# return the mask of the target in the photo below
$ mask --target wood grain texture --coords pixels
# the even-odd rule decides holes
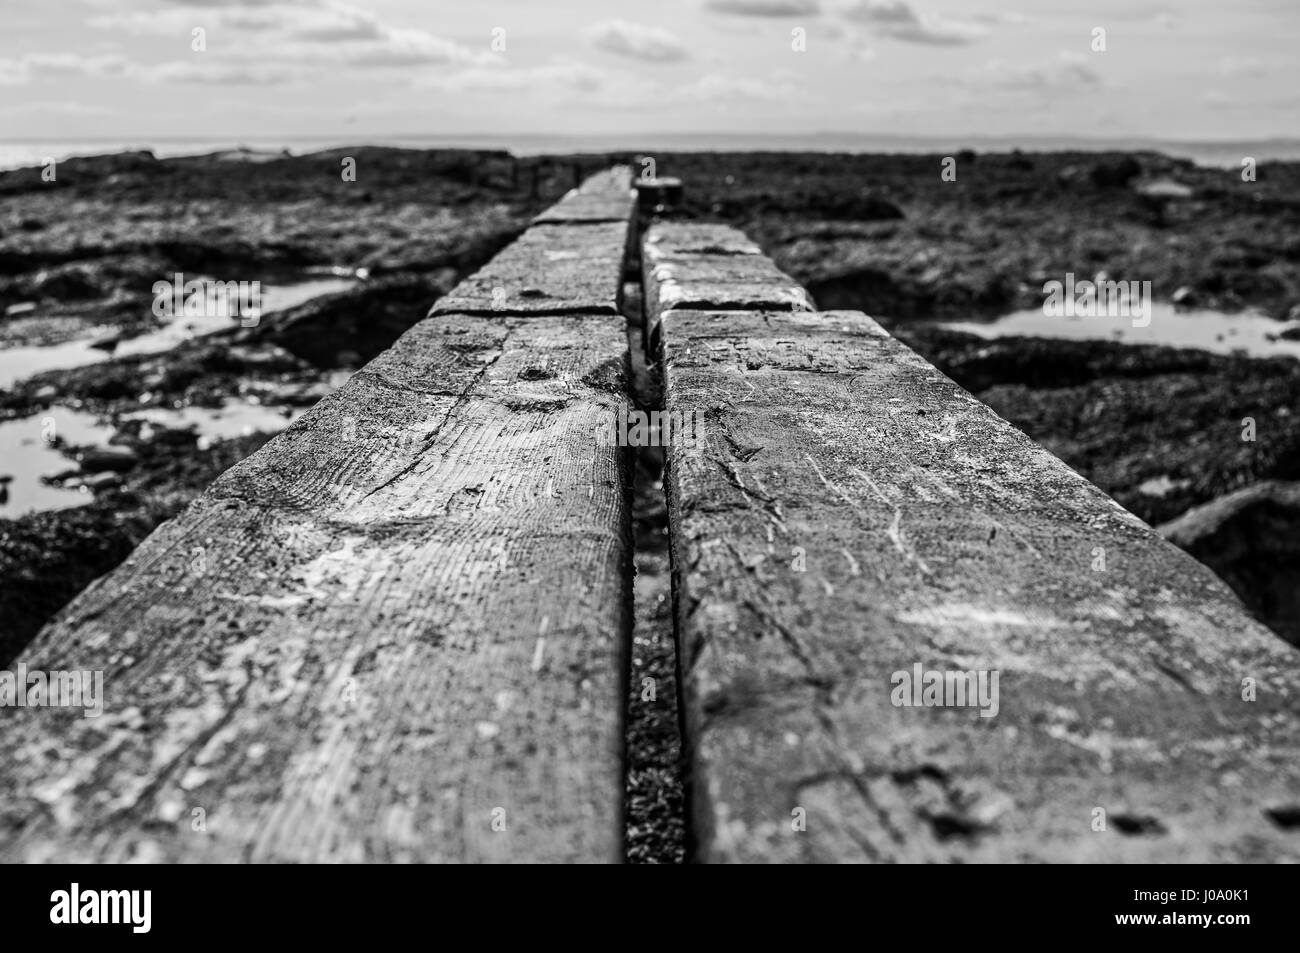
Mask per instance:
[[[745,234],[726,225],[669,220],[653,222],[647,230],[642,245],[641,266],[648,333],[644,337],[648,357],[653,357],[661,347],[661,327],[667,315],[676,309],[749,310],[777,309],[801,311],[813,310],[815,306],[805,290],[777,268]]]
[[[439,316],[424,321],[263,449],[221,477],[205,496],[146,540],[126,564],[88,589],[46,628],[21,659],[31,668],[103,670],[107,705],[101,717],[52,708],[5,709],[0,737],[0,860],[405,861],[616,861],[621,854],[621,722],[630,571],[626,459],[617,448],[597,446],[595,433],[622,400],[626,342],[620,318]],[[194,831],[194,810],[203,810],[205,831]]]
[[[591,177],[536,219],[534,224],[516,241],[433,305],[429,314],[448,313],[481,314],[593,314],[616,315],[620,313],[623,275],[634,232],[630,225],[634,208],[628,167],[614,167]]]
[[[625,223],[607,223],[534,225],[487,264],[434,304],[430,313],[511,314],[619,314],[623,266],[629,225]]]
[[[1218,579],[859,313],[701,312],[677,309],[665,327],[666,408],[704,421],[704,442],[668,448],[667,476],[697,859],[705,861],[972,861],[1300,861],[1300,840],[1290,824],[1300,798],[1300,656],[1252,619]],[[999,708],[991,718],[975,707],[903,707],[892,704],[893,672],[999,671]]]
[[[627,171],[599,174],[559,204],[556,223],[536,226],[436,306],[429,317],[258,452],[227,472],[189,509],[154,532],[120,568],[91,586],[42,632],[21,659],[31,670],[103,671],[106,700],[102,716],[85,719],[81,710],[31,707],[1,711],[0,861],[617,861],[622,855],[622,718],[630,608],[631,543],[626,452],[599,442],[626,397],[626,337],[618,306],[631,211]],[[599,207],[622,216],[613,222],[591,214]]]

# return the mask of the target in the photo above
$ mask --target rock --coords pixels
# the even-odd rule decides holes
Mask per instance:
[[[227,350],[226,355],[232,362],[252,367],[283,367],[290,370],[300,365],[293,355],[283,348],[273,344],[264,343],[258,347],[242,345],[232,345]]]
[[[1088,178],[1088,171],[1085,167],[1078,165],[1068,165],[1058,170],[1056,177],[1059,184],[1072,186],[1080,184]]]
[[[30,302],[21,302],[8,306],[5,310],[5,317],[13,317],[33,312],[37,309],[37,303],[28,301]]]
[[[82,477],[81,485],[93,491],[97,492],[121,486],[122,478],[117,472],[105,471]]]
[[[120,176],[133,173],[156,174],[163,169],[163,163],[149,150],[134,151],[94,156],[80,156],[67,159],[60,165],[59,172],[62,179],[65,168],[77,179],[97,179],[106,180],[115,175]]]
[[[870,194],[862,194],[846,199],[842,208],[833,210],[824,208],[820,211],[828,218],[841,218],[857,221],[883,221],[903,219],[905,217],[901,208],[889,200]]]
[[[78,460],[84,472],[101,471],[114,471],[121,472],[132,469],[138,461],[138,457],[135,451],[127,447],[117,446],[108,446],[85,451],[78,455]]]
[[[1177,307],[1193,307],[1196,303],[1196,294],[1194,290],[1188,286],[1180,286],[1171,297],[1171,302]]]
[[[1295,303],[1289,310],[1286,316],[1287,321],[1300,322],[1300,303]]]
[[[1089,172],[1090,181],[1099,188],[1106,188],[1125,187],[1142,173],[1141,165],[1129,155],[1116,160],[1104,160],[1095,164]]]
[[[338,388],[328,379],[279,385],[273,385],[266,390],[265,399],[268,404],[293,407],[312,406]]]
[[[62,300],[85,300],[100,297],[101,291],[90,267],[78,264],[70,264],[43,270],[37,275],[33,283],[33,290],[42,296]]]
[[[1173,179],[1160,179],[1138,184],[1134,189],[1140,194],[1156,198],[1184,199],[1193,197],[1195,191],[1190,187]]]
[[[1253,614],[1287,641],[1300,646],[1300,482],[1266,481],[1218,498],[1158,527],[1158,532],[1215,571],[1244,602]]]
[[[114,352],[123,339],[123,334],[120,332],[112,332],[91,341],[88,346],[94,349],[102,350],[110,353]]]

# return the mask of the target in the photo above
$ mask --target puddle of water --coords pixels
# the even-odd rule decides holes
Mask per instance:
[[[0,478],[8,476],[13,479],[3,486],[8,491],[6,501],[0,504],[0,517],[14,518],[31,512],[63,509],[87,504],[93,498],[89,488],[71,489],[44,485],[40,478],[78,469],[75,461],[61,452],[52,442],[58,436],[69,446],[106,446],[114,431],[112,427],[103,423],[97,415],[73,409],[55,406],[38,415],[0,423]]]
[[[0,485],[0,496],[7,498],[0,505],[0,518],[15,518],[32,512],[57,510],[83,505],[94,499],[90,488],[83,486],[48,486],[40,479],[77,470],[79,465],[53,445],[57,435],[67,447],[107,447],[117,428],[94,414],[57,406],[31,417],[0,423],[0,478],[12,478]],[[220,441],[259,432],[278,433],[304,413],[306,408],[285,408],[263,405],[250,400],[232,399],[219,409],[190,407],[178,409],[152,408],[124,415],[122,421],[138,420],[145,423],[140,436],[148,440],[154,427],[195,430],[200,450]]]
[[[1230,314],[1204,309],[1177,311],[1170,303],[1152,302],[1149,323],[1146,327],[1134,327],[1130,316],[1061,317],[1045,315],[1041,307],[1013,313],[989,323],[969,322],[944,322],[941,327],[966,332],[988,339],[1010,336],[1025,336],[1082,340],[1116,340],[1133,344],[1151,344],[1197,349],[1223,354],[1241,351],[1252,357],[1288,356],[1300,360],[1300,342],[1276,339],[1279,332],[1297,327],[1297,322],[1279,322],[1257,312]]]
[[[141,436],[148,440],[153,426],[177,429],[194,429],[198,437],[198,449],[206,449],[218,441],[250,435],[256,432],[276,433],[285,428],[305,412],[305,407],[287,408],[267,406],[252,401],[235,399],[229,401],[221,408],[186,407],[181,409],[153,408],[131,413],[122,417],[123,421],[138,420],[148,425],[141,432]]]
[[[1182,198],[1191,198],[1194,194],[1194,190],[1190,187],[1168,178],[1155,180],[1138,185],[1136,190],[1141,194],[1159,197]]]
[[[1171,492],[1184,489],[1190,485],[1192,481],[1183,479],[1173,480],[1166,474],[1144,481],[1135,488],[1141,493],[1145,495],[1163,498]]]
[[[303,270],[303,274],[318,276],[331,276],[339,278],[366,280],[369,276],[369,269],[364,267],[353,269],[335,265],[336,266],[308,266]]]
[[[221,314],[199,316],[178,314],[166,326],[139,336],[121,341],[112,352],[93,347],[91,342],[100,339],[111,328],[100,328],[95,335],[53,346],[27,346],[0,350],[0,389],[9,389],[17,381],[47,370],[68,369],[98,363],[113,357],[134,356],[164,352],[192,339],[232,328],[239,319]],[[331,276],[290,283],[273,284],[263,283],[261,290],[261,310],[264,315],[298,306],[313,298],[351,288],[358,282],[356,278]]]
[[[85,338],[51,346],[22,346],[0,350],[0,389],[10,389],[16,381],[45,371],[78,367],[104,360],[109,356],[106,352],[91,348]],[[112,329],[100,328],[101,334]]]

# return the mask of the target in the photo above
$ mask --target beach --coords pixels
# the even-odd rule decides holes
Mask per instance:
[[[1182,526],[1176,540],[1224,576],[1259,619],[1293,642],[1300,566],[1291,483],[1300,477],[1300,200],[1300,163],[1260,163],[1252,182],[1238,171],[1152,153],[982,153],[935,154],[659,153],[656,172],[685,181],[684,218],[739,227],[809,292],[821,310],[860,309],[1142,520],[1160,527],[1204,506],[1223,511]],[[235,151],[167,158],[135,151],[60,162],[52,182],[36,166],[0,174],[0,476],[0,655],[6,665],[75,594],[119,564],[160,523],[180,513],[217,477],[338,387],[424,316],[433,302],[485,263],[584,175],[619,161],[638,168],[644,156],[622,153],[519,157],[508,152],[346,147],[300,156]],[[669,567],[658,448],[639,449],[636,670],[672,682]],[[682,851],[675,726],[652,718],[631,726],[629,858],[679,860]],[[1077,275],[1080,280],[1139,282],[1151,290],[1148,322],[1053,316],[1044,307],[1044,287]],[[255,321],[237,312],[186,314],[182,291],[187,282],[256,285],[262,297]],[[643,406],[656,405],[657,367],[637,366],[632,376]],[[160,281],[172,308],[155,308]]]
[[[25,487],[13,484],[0,554],[6,651],[16,650],[60,605],[215,477],[389,344],[442,294],[520,232],[530,217],[573,185],[578,172],[637,155],[554,156],[355,147],[296,157],[229,153],[162,159],[146,152],[70,160],[49,183],[35,167],[0,174],[0,377],[0,413],[11,428],[25,420],[34,439],[43,420],[68,416],[65,505],[14,515]],[[957,154],[953,180],[943,178],[944,156],[771,153],[657,155],[658,171],[687,181],[684,216],[739,226],[811,293],[821,309],[861,308],[1016,425],[1154,526],[1261,480],[1294,480],[1300,467],[1300,368],[1289,333],[1300,306],[1300,164],[1263,163],[1252,183],[1239,174],[1153,153]],[[1089,276],[1149,281],[1158,311],[1157,338],[1043,317],[1002,330],[997,318],[1041,309],[1044,283],[1087,265]],[[154,282],[184,275],[221,281],[263,281],[272,299],[258,325],[164,321],[151,310]],[[101,422],[89,467],[76,465],[76,424],[88,417]],[[93,473],[110,444],[135,456]],[[1241,440],[1244,418],[1258,422],[1255,441]],[[247,423],[220,431],[220,416]],[[350,157],[356,181],[340,174]]]

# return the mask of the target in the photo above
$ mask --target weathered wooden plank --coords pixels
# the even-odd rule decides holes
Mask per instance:
[[[709,313],[675,310],[664,332],[667,409],[705,421],[705,441],[667,449],[668,486],[688,743],[693,748],[693,813],[700,859],[708,861],[1271,861],[1300,859],[1294,821],[1300,787],[1300,667],[1294,650],[1249,618],[1234,596],[1211,574],[859,313]],[[902,706],[900,673],[914,674],[927,671],[1000,673],[983,706]]]
[[[651,178],[639,177],[635,184],[639,214],[647,217],[659,214],[671,214],[680,210],[683,203],[683,185],[680,179],[673,177],[657,177]]]
[[[534,225],[481,269],[435,303],[430,313],[509,314],[619,314],[623,262],[627,243],[628,223],[609,223]]]
[[[98,719],[67,708],[9,708],[0,713],[0,860],[104,861],[615,861],[621,856],[621,724],[630,573],[626,457],[596,442],[597,428],[622,402],[626,342],[621,318],[438,315],[423,322],[262,450],[227,473],[192,507],[149,537],[126,564],[88,589],[37,639],[21,660],[33,670],[102,670],[106,705]]]
[[[579,187],[568,192],[558,203],[533,219],[534,224],[613,222],[627,222],[631,218],[635,201],[635,194],[631,182],[631,170],[625,166],[614,166],[588,178]]]
[[[669,221],[652,223],[643,242],[642,272],[644,277],[646,319],[651,333],[646,335],[647,347],[657,348],[664,313],[677,309],[753,310],[772,309],[808,311],[815,307],[804,289],[783,273],[743,233],[727,226],[703,223]]]

